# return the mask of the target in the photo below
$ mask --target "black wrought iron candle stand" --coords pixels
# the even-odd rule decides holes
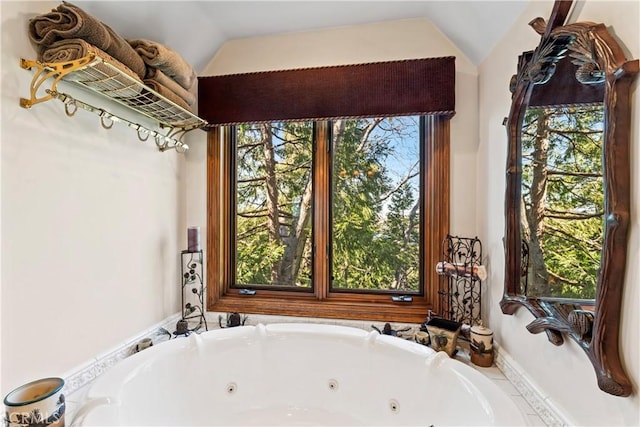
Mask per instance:
[[[204,309],[203,250],[194,251],[184,250],[181,253],[181,268],[182,276],[181,309],[182,315],[180,319],[188,323],[185,331],[183,321],[180,334],[187,334],[191,332],[196,332],[203,328],[208,331],[208,327],[205,316]],[[190,326],[195,323],[195,326]]]

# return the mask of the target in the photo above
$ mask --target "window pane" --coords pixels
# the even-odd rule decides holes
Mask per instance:
[[[235,241],[236,287],[279,286],[306,289],[311,289],[311,276],[312,172],[312,123],[308,122],[241,125],[237,127],[236,144],[236,228]]]
[[[420,144],[419,117],[397,117],[392,118],[342,120],[334,122],[332,148],[333,157],[332,182],[332,289],[358,289],[412,292],[420,291]]]

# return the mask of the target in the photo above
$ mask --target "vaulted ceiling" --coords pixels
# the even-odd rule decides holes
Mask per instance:
[[[313,30],[409,18],[428,18],[477,65],[483,60],[500,38],[524,9],[528,0],[496,1],[463,0],[455,1],[243,1],[71,1],[98,18],[125,38],[144,38],[161,42],[178,52],[200,72],[224,42],[231,39]]]

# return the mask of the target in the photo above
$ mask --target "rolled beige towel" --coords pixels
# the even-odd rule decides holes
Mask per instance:
[[[29,37],[39,53],[55,42],[64,39],[79,38],[98,48],[124,64],[141,78],[145,78],[146,70],[145,63],[125,39],[120,36],[108,26],[72,3],[64,2],[49,13],[37,16],[29,20]]]
[[[179,54],[168,47],[154,41],[143,39],[126,40],[140,56],[146,65],[159,69],[166,75],[172,78],[185,89],[189,90],[195,85],[197,78],[195,71]]]
[[[185,89],[173,79],[164,74],[161,70],[153,67],[147,67],[147,73],[146,78],[156,81],[170,90],[180,97],[190,106],[194,104],[196,100],[196,95],[193,93]]]
[[[124,76],[103,63],[98,63],[83,73],[71,73],[67,75],[66,79],[86,82],[99,81],[101,85],[109,95],[124,98],[135,96],[140,93],[142,86],[142,80],[128,67],[101,50],[82,39],[63,39],[49,45],[38,57],[39,61],[46,63],[56,63],[76,60],[92,54],[102,59],[129,77],[130,79]]]
[[[169,89],[158,82],[154,80],[150,79],[144,79],[144,84],[165,98],[169,100],[188,111],[192,112],[192,108],[186,103],[186,101]]]

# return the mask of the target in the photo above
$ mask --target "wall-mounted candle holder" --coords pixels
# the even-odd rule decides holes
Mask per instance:
[[[181,266],[182,278],[181,301],[181,314],[180,327],[177,328],[175,335],[182,334],[186,335],[190,332],[198,332],[203,326],[208,332],[208,327],[205,316],[204,309],[203,254],[203,250],[192,251],[188,249],[181,252]],[[199,244],[199,235],[198,237],[198,246]]]

